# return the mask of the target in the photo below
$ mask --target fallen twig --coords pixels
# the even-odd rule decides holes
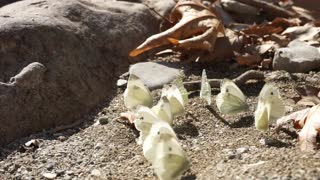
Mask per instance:
[[[232,80],[239,86],[245,84],[247,81],[252,79],[255,80],[263,80],[265,79],[264,74],[263,72],[255,70],[249,70]],[[201,80],[197,80],[199,81],[194,81],[186,82],[185,81],[184,86],[188,91],[199,90],[201,86]],[[224,79],[208,79],[208,81],[210,84],[211,88],[219,88],[222,80]]]

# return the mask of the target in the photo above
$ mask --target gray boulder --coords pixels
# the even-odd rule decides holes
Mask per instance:
[[[42,130],[72,123],[95,108],[98,104],[113,96],[115,92],[117,77],[128,69],[128,53],[148,37],[158,32],[159,20],[147,7],[139,3],[119,2],[110,2],[98,0],[62,0],[58,1],[52,0],[27,0],[0,7],[0,138],[0,145],[16,139]]]
[[[288,44],[288,47],[278,49],[275,53],[273,61],[273,69],[278,70],[284,70],[290,72],[301,72],[301,73],[309,71],[320,67],[320,52],[318,48],[309,45],[305,42],[300,41],[298,40],[294,40]]]

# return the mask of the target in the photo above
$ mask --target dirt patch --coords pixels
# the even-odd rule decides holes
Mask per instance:
[[[182,179],[296,179],[304,178],[308,179],[317,178],[320,172],[319,165],[320,154],[318,152],[309,154],[301,153],[296,139],[297,135],[293,129],[276,134],[272,130],[269,134],[255,130],[253,113],[257,103],[257,96],[265,82],[250,82],[240,87],[248,97],[248,102],[250,106],[250,111],[234,116],[223,116],[219,114],[215,105],[208,109],[203,101],[199,99],[198,92],[191,93],[186,113],[174,120],[174,129],[191,162],[191,168],[184,175]],[[17,179],[43,178],[42,174],[46,172],[56,173],[59,179],[68,179],[72,178],[81,179],[92,177],[91,173],[94,169],[101,171],[101,179],[156,179],[151,166],[143,156],[141,146],[137,145],[136,140],[138,133],[133,127],[119,119],[119,113],[126,111],[122,98],[123,89],[117,89],[117,95],[110,102],[108,106],[102,108],[90,116],[85,123],[75,128],[53,134],[45,133],[34,135],[23,140],[14,142],[1,150],[0,177],[4,179],[19,178]],[[296,93],[293,88],[295,85],[309,83],[308,79],[319,78],[320,73],[298,74],[290,74],[283,71],[272,72],[264,71],[267,75],[273,74],[273,81],[279,87],[287,109],[287,113],[304,108],[296,105],[291,99]],[[231,64],[227,63],[219,65],[203,66],[195,63],[190,65],[181,65],[189,80],[200,79],[201,71],[205,66],[209,78],[233,78],[245,72],[248,68],[239,68],[230,70]],[[39,148],[23,148],[21,144],[31,139],[39,140]],[[110,122],[104,125],[94,125],[100,116],[106,116]],[[212,99],[218,94],[219,90],[214,88]],[[159,97],[161,91],[157,90],[152,92],[155,96]],[[262,139],[267,139],[269,145],[262,144]],[[320,84],[313,81],[313,85],[318,86]],[[166,57],[171,60],[174,57]]]

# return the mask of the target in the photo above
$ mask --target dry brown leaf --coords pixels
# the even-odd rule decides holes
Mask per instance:
[[[286,28],[291,26],[295,26],[299,25],[300,22],[296,19],[291,19],[291,20],[284,18],[276,18],[271,22],[263,24],[252,26],[242,31],[246,34],[255,35],[256,35],[260,37],[264,37],[266,35],[276,34],[280,33],[286,29]]]
[[[238,64],[243,65],[251,66],[254,65],[260,64],[262,60],[260,56],[261,55],[255,54],[250,54],[246,53],[243,55],[236,55],[236,58],[235,58]]]
[[[171,14],[171,21],[176,23],[173,27],[165,31],[150,37],[144,42],[134,50],[129,53],[129,56],[134,57],[139,55],[147,51],[161,46],[168,45],[172,45],[176,47],[180,50],[184,50],[195,49],[211,52],[213,51],[217,37],[224,35],[224,28],[222,23],[218,20],[217,16],[210,11],[207,7],[203,6],[199,0],[194,0],[190,1],[184,0],[180,0],[177,4],[173,10]]]
[[[129,124],[133,124],[135,119],[135,113],[133,112],[127,111],[129,112],[122,113],[120,114],[120,118],[127,120],[131,123]]]
[[[293,123],[295,129],[300,129],[304,126],[305,120],[311,108],[307,108],[293,113],[289,115],[283,117],[277,120],[276,127],[277,132],[282,126],[286,124]]]
[[[320,104],[320,88],[314,87],[310,85],[303,85],[305,86],[296,87],[295,89],[299,96],[297,97],[292,98],[297,104],[305,106],[314,106],[318,104]]]
[[[287,116],[281,118],[277,120],[277,124],[276,129],[278,130],[285,124],[292,122],[294,126],[294,128],[299,129],[303,129],[299,132],[299,136],[298,136],[300,144],[300,149],[303,151],[313,151],[316,147],[316,138],[320,129],[320,104],[318,105],[311,107],[313,108],[309,108],[299,111],[298,111]]]
[[[311,108],[306,119],[305,124],[299,134],[300,147],[302,151],[311,151],[315,149],[316,149],[316,138],[320,129],[320,105],[318,105]]]

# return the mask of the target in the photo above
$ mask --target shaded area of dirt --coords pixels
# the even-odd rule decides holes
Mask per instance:
[[[265,82],[249,82],[245,85],[240,87],[248,97],[248,102],[251,111],[232,116],[224,116],[219,113],[215,105],[207,109],[204,102],[198,98],[198,91],[190,94],[190,101],[186,107],[188,112],[174,120],[174,129],[191,162],[191,168],[184,175],[182,179],[232,179],[239,178],[244,179],[248,178],[269,179],[283,179],[317,178],[320,171],[319,152],[307,154],[300,152],[295,131],[291,128],[276,135],[273,130],[269,133],[262,133],[255,129],[253,113],[257,103],[257,97],[262,87]],[[59,179],[63,179],[93,177],[92,171],[96,169],[100,171],[102,179],[112,178],[117,179],[156,179],[151,167],[142,154],[142,147],[136,144],[138,133],[133,127],[119,118],[119,114],[126,111],[122,98],[123,89],[117,89],[118,95],[111,101],[109,106],[101,109],[86,119],[90,120],[75,128],[53,134],[44,133],[30,137],[7,146],[1,150],[0,178],[4,179],[13,178],[41,178],[43,173],[47,172],[56,173]],[[309,83],[309,79],[319,78],[320,73],[298,74],[290,74],[282,71],[272,72],[265,72],[280,89],[288,113],[305,107],[295,105],[291,99],[296,93],[293,89],[295,85]],[[246,68],[230,69],[230,64],[206,67],[208,78],[234,78],[247,70]],[[203,66],[196,64],[182,66],[189,78],[185,81],[199,79]],[[22,148],[20,144],[34,138],[40,141],[39,148]],[[96,120],[102,116],[106,116],[110,123],[103,125],[97,125]],[[161,92],[157,90],[152,92],[154,96],[159,97]],[[218,93],[219,89],[213,89],[213,99]],[[260,143],[263,139],[267,139],[268,145]]]

